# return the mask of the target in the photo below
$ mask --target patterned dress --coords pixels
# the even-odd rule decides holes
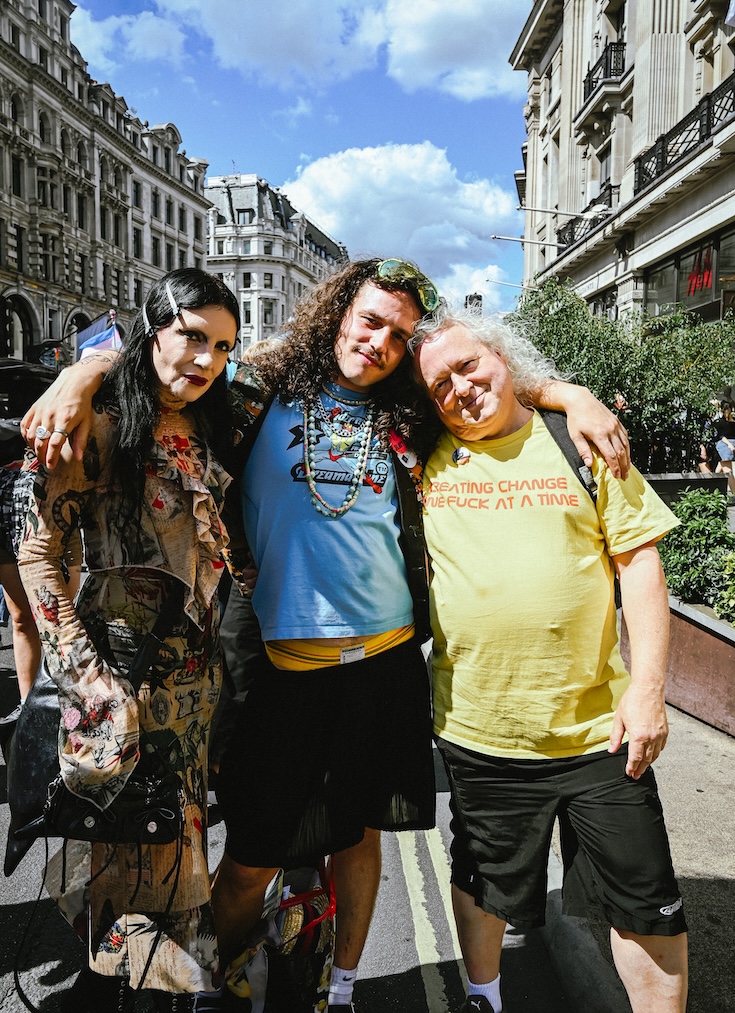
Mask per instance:
[[[227,538],[218,511],[229,479],[194,432],[186,411],[163,413],[148,462],[141,524],[135,531],[119,521],[119,498],[110,487],[110,456],[116,427],[113,409],[98,407],[84,461],[67,463],[48,473],[41,467],[19,557],[20,572],[39,630],[49,670],[58,685],[62,716],[59,743],[61,771],[68,789],[105,809],[120,790],[139,760],[139,729],[145,729],[160,756],[179,774],[187,797],[183,853],[177,882],[178,845],[69,845],[59,899],[66,916],[88,935],[91,969],[100,974],[128,977],[137,988],[158,932],[163,932],[142,986],[176,993],[211,989],[217,959],[206,852],[206,759],[209,730],[221,683],[217,590]],[[177,579],[184,584],[184,609],[136,697],[124,674],[141,638],[153,627],[161,606]],[[74,606],[67,594],[60,567],[64,549],[78,524],[83,530],[88,574]],[[90,856],[80,876],[76,855]],[[70,890],[76,875],[81,891]]]

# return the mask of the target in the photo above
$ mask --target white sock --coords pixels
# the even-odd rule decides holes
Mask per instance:
[[[328,1004],[333,1005],[349,1004],[352,999],[353,990],[357,975],[357,969],[347,970],[342,969],[334,965],[331,972],[331,977]]]
[[[482,984],[476,984],[468,979],[468,988],[470,996],[477,995],[482,995],[489,1001],[493,1009],[494,1013],[502,1013],[502,1002],[500,992],[500,974],[492,981]]]

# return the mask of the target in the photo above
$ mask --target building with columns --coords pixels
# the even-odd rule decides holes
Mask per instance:
[[[255,174],[235,174],[208,178],[204,193],[211,203],[208,224],[208,270],[219,275],[238,297],[243,324],[240,354],[251,344],[278,335],[282,330],[300,296],[347,261],[347,249],[334,240],[291,204],[286,195]]]
[[[88,75],[86,62],[70,40],[70,20],[76,5],[69,0],[4,0],[0,9],[0,355],[35,360],[46,345],[59,344],[68,358],[77,331],[108,310],[116,310],[118,327],[124,335],[151,284],[169,270],[183,266],[205,266],[208,201],[204,191],[207,162],[186,155],[178,129],[170,122],[149,127],[108,84],[99,84]]]
[[[598,311],[613,315],[637,306],[659,315],[678,302],[713,320],[735,304],[735,29],[726,24],[727,0],[536,0],[511,55],[511,66],[528,73],[527,141],[523,149],[523,169],[515,174],[519,197],[525,208],[524,278],[527,285],[554,276],[566,279]]]

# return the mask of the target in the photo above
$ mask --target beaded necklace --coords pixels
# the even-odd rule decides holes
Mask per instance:
[[[338,518],[345,514],[355,503],[366,473],[372,435],[375,408],[373,402],[367,402],[365,417],[360,423],[352,424],[348,432],[345,427],[335,428],[329,412],[323,404],[321,396],[318,396],[304,408],[304,465],[306,481],[309,489],[311,503],[318,512],[330,518]],[[357,445],[357,461],[344,500],[339,506],[335,507],[326,502],[317,489],[314,475],[316,470],[315,451],[318,440],[316,428],[317,413],[321,416],[333,446],[335,439],[345,448]],[[330,397],[334,397],[331,391],[327,391]]]

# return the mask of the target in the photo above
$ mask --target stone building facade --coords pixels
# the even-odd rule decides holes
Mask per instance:
[[[209,214],[207,263],[210,271],[219,275],[238,297],[242,318],[241,353],[251,344],[278,335],[289,318],[296,302],[303,293],[334,271],[347,260],[346,248],[334,240],[291,204],[286,195],[255,174],[236,174],[208,178],[204,193],[212,205]]]
[[[209,203],[204,192],[207,162],[186,155],[179,132],[171,122],[149,127],[108,84],[99,84],[88,75],[86,62],[70,41],[70,22],[75,6],[70,0],[5,0],[0,8],[0,355],[35,360],[49,346],[61,347],[62,362],[73,355],[75,333],[109,309],[115,309],[120,330],[124,334],[150,285],[167,271],[182,266],[206,266],[206,232]]]
[[[513,67],[528,73],[527,140],[523,150],[524,168],[515,174],[519,196],[526,209],[524,274],[527,285],[554,275],[571,280],[575,288],[597,311],[613,314],[641,305],[654,314],[663,313],[679,302],[714,320],[735,303],[735,29],[725,23],[728,0],[536,0],[510,58]]]

